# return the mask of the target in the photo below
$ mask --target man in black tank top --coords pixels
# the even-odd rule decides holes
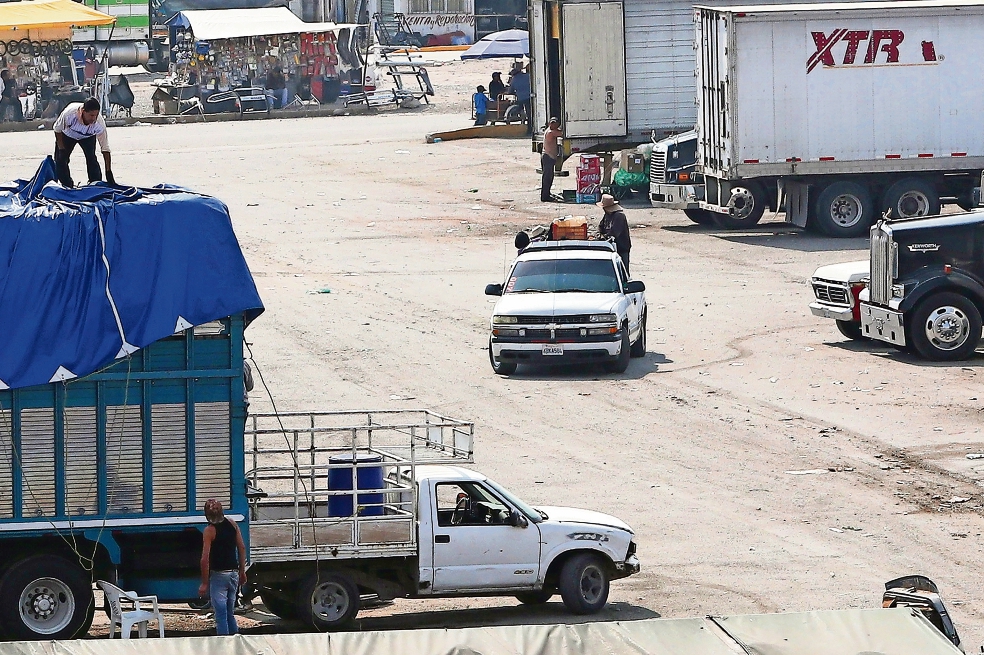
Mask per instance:
[[[204,511],[209,524],[204,531],[201,564],[201,582],[198,595],[204,597],[208,592],[215,615],[217,635],[238,634],[238,628],[234,614],[238,590],[246,581],[246,558],[245,545],[237,524],[224,516],[223,508],[220,502],[211,498],[205,503]]]

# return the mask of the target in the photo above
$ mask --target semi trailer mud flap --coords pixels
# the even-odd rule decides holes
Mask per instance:
[[[785,199],[786,215],[786,222],[805,228],[807,224],[809,203],[809,185],[800,182],[779,180],[779,203],[780,207]]]

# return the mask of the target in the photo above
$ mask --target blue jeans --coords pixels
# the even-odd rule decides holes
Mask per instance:
[[[238,592],[239,582],[239,575],[237,571],[228,572],[211,572],[209,578],[210,601],[215,614],[216,630],[217,635],[230,635],[238,633],[238,628],[234,614]]]
[[[284,89],[273,90],[267,89],[266,91],[268,107],[272,109],[275,108],[280,109],[285,107],[288,103],[288,91],[285,87]]]

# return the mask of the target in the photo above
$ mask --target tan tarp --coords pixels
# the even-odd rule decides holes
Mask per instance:
[[[749,655],[961,655],[959,651],[937,632],[926,619],[911,610],[899,608],[743,616],[709,619],[654,619],[626,622],[603,622],[569,625],[535,625],[318,634],[239,635],[235,637],[194,637],[122,641],[95,640],[0,643],[0,655],[741,655],[743,643]]]

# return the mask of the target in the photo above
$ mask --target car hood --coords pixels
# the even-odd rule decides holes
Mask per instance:
[[[860,281],[860,280],[869,276],[870,264],[869,260],[862,260],[829,265],[819,267],[814,273],[812,277],[835,282],[841,282],[847,284]]]
[[[515,293],[502,296],[495,305],[494,313],[498,315],[522,315],[545,316],[600,313],[610,313],[620,297],[617,293]]]
[[[632,528],[616,517],[599,512],[581,509],[564,507],[553,507],[541,506],[537,508],[546,513],[548,517],[547,521],[551,523],[574,523],[608,527],[623,530],[633,534]]]

